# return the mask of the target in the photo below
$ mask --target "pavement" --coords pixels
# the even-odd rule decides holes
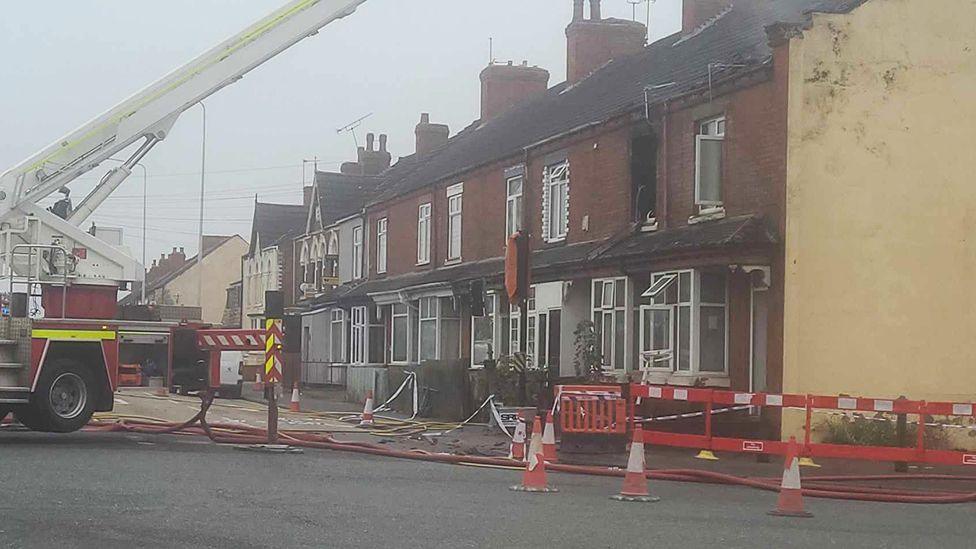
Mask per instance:
[[[776,495],[744,488],[665,482],[652,482],[652,491],[663,499],[657,504],[627,504],[607,499],[619,489],[619,479],[558,474],[549,477],[560,493],[542,495],[511,492],[508,487],[520,479],[517,471],[426,463],[317,450],[291,455],[255,454],[192,437],[97,433],[58,435],[0,431],[0,482],[5,496],[0,500],[0,547],[130,548],[137,547],[403,547],[426,548],[502,547],[522,548],[681,547],[755,548],[762,547],[969,548],[976,534],[973,505],[924,506],[806,499],[812,520],[768,517]]]

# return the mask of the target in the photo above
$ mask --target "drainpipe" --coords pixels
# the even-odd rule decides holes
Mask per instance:
[[[665,100],[663,104],[661,152],[661,172],[663,175],[663,182],[659,182],[659,187],[661,190],[661,203],[658,208],[660,213],[659,218],[659,223],[661,223],[661,228],[667,228],[669,224],[669,188],[668,155],[670,100]]]

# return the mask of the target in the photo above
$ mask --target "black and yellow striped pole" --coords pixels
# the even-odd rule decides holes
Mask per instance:
[[[264,374],[264,380],[268,389],[268,444],[277,444],[278,432],[277,384],[282,381],[282,362],[281,358],[283,337],[282,325],[283,309],[282,293],[278,291],[266,291],[265,306],[266,352]]]

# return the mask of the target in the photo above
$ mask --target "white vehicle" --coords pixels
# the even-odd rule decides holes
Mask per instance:
[[[243,380],[244,351],[222,351],[220,359],[220,383],[219,396],[226,398],[240,398],[242,393]]]

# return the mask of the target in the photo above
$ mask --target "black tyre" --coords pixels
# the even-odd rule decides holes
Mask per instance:
[[[62,433],[74,432],[86,425],[92,417],[96,395],[96,383],[90,371],[75,360],[69,359],[57,359],[44,366],[38,388],[25,412],[17,414],[18,419],[28,427],[34,430]]]

